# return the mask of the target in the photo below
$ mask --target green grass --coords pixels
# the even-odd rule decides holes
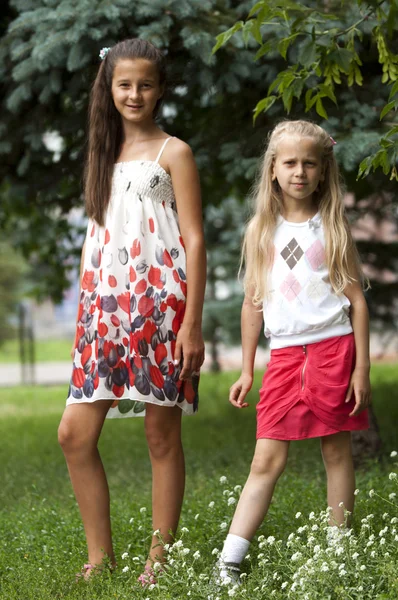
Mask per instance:
[[[226,373],[220,375],[203,375],[201,382],[201,404],[198,416],[184,419],[183,435],[187,467],[187,484],[181,524],[189,530],[183,538],[191,553],[177,560],[173,574],[164,578],[164,584],[152,590],[142,590],[135,583],[147,550],[150,532],[150,499],[151,477],[149,460],[143,432],[143,420],[139,418],[106,422],[100,441],[100,448],[108,476],[111,493],[113,528],[116,554],[120,567],[129,566],[128,573],[118,569],[112,577],[106,574],[87,584],[74,582],[74,575],[86,560],[84,535],[62,453],[57,443],[57,427],[63,410],[66,387],[19,387],[0,390],[0,528],[2,532],[0,544],[0,600],[110,599],[153,598],[165,600],[173,598],[220,599],[229,598],[227,589],[211,594],[208,581],[215,558],[210,554],[213,548],[221,548],[225,532],[219,525],[232,519],[233,507],[226,502],[236,484],[244,485],[255,443],[255,414],[256,390],[251,393],[251,408],[238,412],[227,403],[228,390],[236,374]],[[269,514],[259,533],[285,541],[297,525],[294,515],[299,511],[306,515],[313,510],[318,512],[325,507],[325,479],[317,439],[291,444],[288,468],[278,484]],[[356,528],[370,511],[374,514],[374,528],[382,528],[385,510],[393,517],[398,511],[376,495],[370,499],[366,492],[372,488],[386,498],[396,484],[387,477],[393,468],[389,453],[398,449],[396,424],[398,420],[398,375],[395,365],[384,365],[373,368],[374,403],[384,444],[382,460],[367,462],[357,473],[357,485],[361,492],[358,497],[356,513]],[[247,588],[235,597],[253,600],[270,597],[271,589],[279,589],[272,597],[287,598],[277,581],[267,582],[268,573],[288,571],[291,567],[286,548],[277,552],[273,548],[267,549],[267,566],[253,551]],[[398,595],[396,571],[383,562],[383,575],[378,576],[379,562],[372,567],[370,560],[366,575],[373,570],[384,586],[377,595],[370,587],[363,593],[346,592],[344,585],[332,594],[321,596],[317,585],[309,599],[378,598],[396,599]],[[219,479],[224,474],[229,484],[221,485]],[[193,560],[192,553],[200,550],[201,558]],[[262,376],[258,373],[254,389],[258,388]],[[123,552],[129,552],[128,560],[120,559]],[[146,515],[139,512],[142,506],[147,507]],[[216,502],[213,509],[208,506],[211,501]],[[194,574],[187,576],[189,566]]]
[[[56,339],[54,340],[39,340],[35,342],[35,358],[36,362],[66,361],[70,361],[70,354],[73,340],[63,339],[60,340]],[[20,361],[18,340],[10,340],[1,345],[0,346],[0,365],[3,364],[17,363]],[[27,348],[25,352],[29,352]]]

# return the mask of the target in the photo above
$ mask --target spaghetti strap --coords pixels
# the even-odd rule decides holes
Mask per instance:
[[[169,141],[169,140],[173,138],[175,136],[167,137],[163,144],[161,148],[155,161],[157,163],[158,163],[160,159],[166,145]]]

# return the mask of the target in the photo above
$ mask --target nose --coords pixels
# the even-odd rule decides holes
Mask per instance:
[[[132,86],[130,89],[129,98],[133,100],[134,100],[138,99],[140,95],[138,86]]]
[[[296,169],[296,173],[295,171],[296,176],[302,177],[304,174],[304,166],[302,163],[298,162],[297,161]]]

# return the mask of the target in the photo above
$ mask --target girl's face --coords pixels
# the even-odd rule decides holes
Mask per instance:
[[[313,138],[297,136],[283,136],[278,144],[276,155],[272,169],[272,181],[277,180],[282,191],[284,202],[295,201],[293,202],[301,201],[305,204],[311,203],[312,195],[316,189],[320,181],[324,180],[322,160],[320,149]]]
[[[116,108],[125,122],[134,123],[141,123],[149,119],[153,120],[153,112],[157,102],[164,92],[159,83],[159,76],[156,65],[150,61],[145,59],[121,59],[116,63],[113,74],[112,83],[112,97]]]

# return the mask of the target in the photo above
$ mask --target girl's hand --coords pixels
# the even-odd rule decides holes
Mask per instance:
[[[248,374],[243,373],[235,383],[230,387],[229,401],[232,405],[238,408],[245,408],[249,406],[248,402],[244,402],[246,396],[252,386],[253,380],[253,376]]]
[[[199,372],[200,368],[204,362],[205,354],[205,350],[201,328],[199,327],[190,327],[183,324],[177,335],[174,359],[174,364],[177,365],[183,360],[183,367],[180,374],[179,379],[184,380],[189,379],[193,373]]]
[[[355,406],[353,410],[348,416],[355,416],[361,412],[371,404],[371,389],[369,377],[369,369],[357,367],[353,371],[347,393],[345,402],[348,403],[351,399],[353,392],[354,394],[355,402]]]

